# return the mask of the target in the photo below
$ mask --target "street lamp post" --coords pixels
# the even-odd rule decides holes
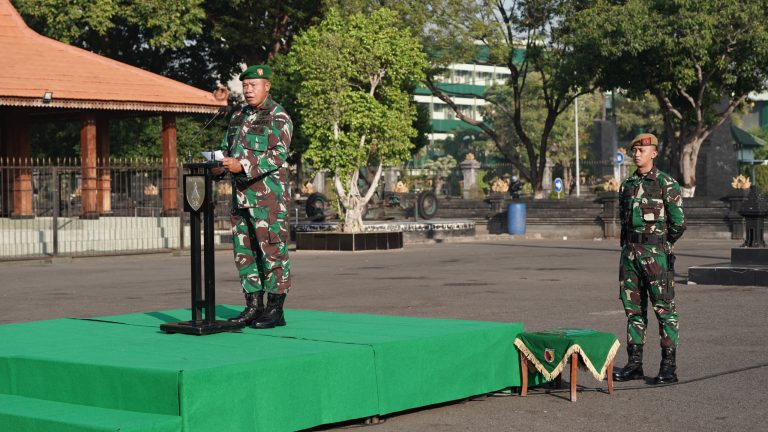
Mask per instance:
[[[578,101],[578,97],[574,98],[575,122],[575,165],[576,187],[576,196],[579,197],[580,195],[580,168],[579,145],[579,122]]]

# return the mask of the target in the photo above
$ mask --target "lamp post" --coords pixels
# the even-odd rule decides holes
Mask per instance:
[[[580,198],[580,167],[579,144],[579,123],[578,100],[577,96],[574,100],[575,122],[575,160],[576,192],[576,196]]]

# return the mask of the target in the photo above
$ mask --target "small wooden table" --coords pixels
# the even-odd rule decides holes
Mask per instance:
[[[577,388],[578,368],[581,356],[581,362],[599,382],[606,377],[608,385],[608,394],[613,394],[613,379],[612,372],[614,358],[620,344],[615,336],[611,334],[588,329],[558,329],[531,333],[521,333],[515,341],[520,353],[521,384],[520,395],[526,397],[528,390],[529,363],[547,380],[554,380],[560,389],[562,382],[562,373],[565,369],[566,362],[570,360],[570,401],[577,401]]]
[[[572,353],[570,359],[570,401],[574,402],[577,401],[577,385],[578,365],[579,357],[578,353]],[[520,396],[527,396],[528,388],[528,361],[524,354],[520,352],[520,360],[522,380],[521,383]],[[613,366],[613,359],[608,364],[607,369],[609,372],[607,375],[607,390],[608,394],[613,394],[613,376],[612,372]],[[557,388],[562,388],[562,374],[558,374],[556,378],[556,384]]]

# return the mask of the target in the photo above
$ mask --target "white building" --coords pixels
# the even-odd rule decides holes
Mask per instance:
[[[483,120],[479,108],[487,103],[482,97],[487,86],[498,84],[503,84],[510,76],[510,70],[503,66],[476,64],[454,64],[449,66],[444,76],[440,77],[437,86],[452,98],[464,114],[475,120]],[[445,102],[433,95],[428,88],[419,86],[416,90],[414,100],[418,103],[428,105],[431,119],[433,132],[429,136],[431,144],[449,138],[456,129],[477,129],[457,118],[454,112]]]

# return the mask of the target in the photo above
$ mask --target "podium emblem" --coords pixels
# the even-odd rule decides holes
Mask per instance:
[[[194,211],[199,211],[205,201],[205,176],[192,176],[190,175],[185,177],[185,198],[190,208]]]

